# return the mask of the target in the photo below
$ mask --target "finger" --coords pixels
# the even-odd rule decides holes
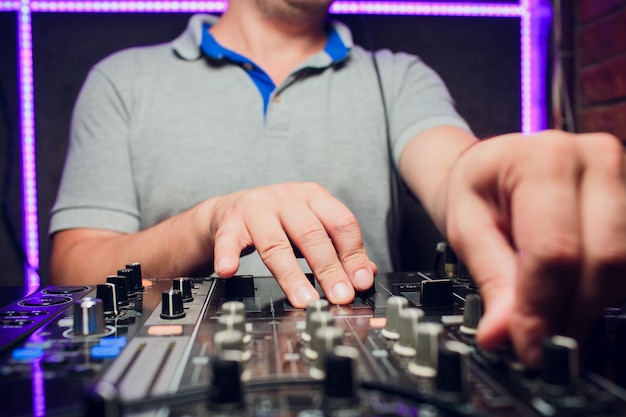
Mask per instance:
[[[600,313],[602,308],[626,300],[626,234],[626,178],[622,145],[614,138],[607,135],[580,135],[581,154],[587,167],[581,186],[582,196],[581,200],[582,234],[585,238],[584,255],[585,262],[583,274],[574,303],[576,308],[571,309],[566,331],[572,336],[582,341],[590,329],[593,321]]]
[[[489,204],[489,199],[485,200],[482,195],[458,193],[450,198],[449,206],[462,207],[462,210],[454,210],[453,215],[448,218],[448,237],[454,250],[466,264],[474,280],[480,288],[480,293],[484,303],[485,311],[478,328],[477,341],[480,346],[486,349],[495,349],[504,345],[508,338],[508,323],[514,300],[514,282],[516,274],[516,254],[509,242],[506,231],[501,229],[502,222],[498,217],[498,213]]]
[[[369,289],[373,284],[374,270],[366,252],[360,227],[357,218],[343,203],[331,197],[327,199],[314,199],[308,203],[318,217],[331,240],[341,265],[353,287],[361,291]],[[320,280],[326,280],[325,275]],[[332,275],[327,276],[332,280]]]
[[[352,301],[355,294],[351,283],[338,257],[332,242],[324,227],[313,212],[308,210],[303,210],[283,212],[281,216],[281,221],[286,232],[302,253],[319,283],[324,293],[330,302],[336,304],[344,304]]]
[[[214,242],[214,269],[216,274],[220,277],[224,278],[233,276],[239,268],[241,252],[251,245],[251,239],[245,225],[241,219],[231,219],[223,222],[220,226],[215,235]]]
[[[271,272],[294,307],[302,308],[306,307],[308,301],[319,298],[319,294],[309,282],[297,261],[290,242],[280,221],[278,213],[264,209],[259,209],[252,215],[245,218],[247,229],[262,260]]]
[[[568,137],[553,137],[536,144],[541,147],[542,155],[526,155],[527,164],[520,165],[521,169],[512,175],[512,211],[514,244],[520,251],[516,301],[510,323],[512,341],[518,355],[522,361],[532,366],[539,365],[542,341],[549,335],[562,332],[572,294],[577,290],[580,275],[582,250],[581,239],[579,201],[580,164],[573,151],[572,139]]]

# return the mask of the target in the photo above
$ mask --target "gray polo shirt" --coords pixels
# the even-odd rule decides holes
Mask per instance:
[[[390,269],[385,220],[389,207],[389,178],[384,111],[371,53],[353,45],[348,28],[336,21],[332,26],[350,53],[346,59],[336,60],[325,50],[307,60],[270,93],[264,113],[264,99],[248,73],[249,67],[222,57],[207,57],[201,50],[203,25],[215,23],[217,16],[195,15],[182,35],[171,43],[125,50],[104,59],[92,69],[79,95],[73,114],[69,149],[57,200],[51,212],[50,233],[69,228],[96,228],[131,233],[150,227],[206,199],[244,189],[290,181],[310,181],[319,183],[350,208],[360,221],[368,254],[382,272]],[[438,76],[415,56],[383,50],[375,54],[381,74],[389,119],[389,129],[396,163],[407,143],[417,134],[435,126],[448,125],[469,129],[455,110],[446,88]],[[264,274],[269,273],[256,253],[243,257],[239,273]]]

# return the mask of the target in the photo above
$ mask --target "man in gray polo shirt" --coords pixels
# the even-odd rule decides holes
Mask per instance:
[[[222,18],[194,15],[186,32],[169,44],[123,51],[104,60],[92,70],[78,98],[72,123],[70,150],[58,197],[52,212],[50,233],[53,237],[52,283],[98,282],[127,261],[141,261],[146,276],[161,277],[214,273],[225,278],[236,273],[273,274],[296,307],[318,296],[302,272],[302,266],[311,268],[330,302],[347,303],[354,298],[354,289],[370,288],[376,270],[391,270],[385,221],[390,208],[390,172],[392,163],[472,271],[485,297],[486,313],[479,330],[479,344],[493,348],[510,336],[520,357],[530,364],[537,362],[540,340],[556,330],[568,333],[582,332],[601,307],[621,295],[593,285],[600,277],[615,284],[626,268],[626,232],[626,220],[622,214],[626,204],[620,143],[608,135],[573,135],[547,131],[534,136],[508,135],[479,143],[455,111],[447,90],[437,75],[416,57],[382,50],[373,55],[354,45],[346,27],[325,22],[330,0],[231,1]],[[300,265],[293,255],[292,243],[304,254],[307,265]],[[587,310],[573,314],[568,295]],[[612,249],[607,257],[596,248],[608,246]],[[596,207],[602,207],[604,217],[595,217]],[[239,256],[255,247],[256,254]]]

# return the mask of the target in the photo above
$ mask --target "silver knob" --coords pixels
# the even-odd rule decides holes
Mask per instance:
[[[417,324],[417,343],[416,354],[413,360],[409,363],[408,368],[411,373],[418,376],[431,378],[435,376],[437,371],[437,359],[439,342],[440,336],[443,330],[443,326],[437,323],[431,322],[426,322]]]
[[[386,338],[390,340],[396,340],[400,337],[399,330],[399,315],[400,311],[408,306],[408,301],[406,298],[399,296],[391,296],[387,301],[386,323],[384,328],[382,330],[382,335]]]
[[[408,357],[415,356],[417,347],[417,326],[420,320],[423,318],[424,314],[423,310],[416,308],[405,308],[399,312],[399,333],[400,335],[397,343],[393,346],[393,350],[399,355]]]
[[[75,300],[73,307],[73,315],[74,319],[73,326],[74,336],[86,336],[103,334],[106,330],[104,319],[104,313],[101,299],[87,297],[76,301]]]
[[[305,330],[301,333],[301,339],[306,343],[310,342],[315,329],[312,328],[311,315],[316,312],[323,311],[329,311],[329,302],[324,299],[310,300],[306,307],[306,326]]]

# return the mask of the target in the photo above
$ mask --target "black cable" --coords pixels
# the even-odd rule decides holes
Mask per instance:
[[[401,260],[399,246],[400,235],[403,216],[403,205],[401,200],[402,192],[402,179],[394,159],[393,150],[393,145],[391,137],[389,111],[385,96],[385,92],[381,74],[378,63],[371,31],[366,15],[360,13],[361,23],[363,28],[367,50],[371,53],[372,63],[374,68],[383,111],[387,154],[387,161],[389,169],[390,207],[387,221],[388,241],[393,271],[397,271],[401,270]]]

